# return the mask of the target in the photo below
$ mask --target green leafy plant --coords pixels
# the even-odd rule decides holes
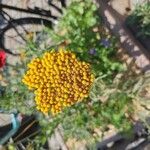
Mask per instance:
[[[130,24],[134,25],[138,25],[139,29],[139,36],[150,37],[150,2],[146,2],[146,3],[141,4],[143,5],[137,5],[135,9],[129,18],[130,22],[129,20]]]
[[[117,72],[123,70],[122,66],[116,58],[116,49],[118,48],[116,43],[117,43],[115,38],[111,36],[106,31],[103,27],[102,22],[101,24],[101,19],[98,14],[96,6],[91,0],[81,1],[83,0],[73,0],[69,7],[68,8],[64,10],[64,14],[60,19],[54,30],[46,30],[49,34],[53,44],[55,44],[51,47],[65,47],[65,49],[67,49],[71,50],[76,53],[79,58],[80,59],[90,63],[92,66],[93,72],[94,72],[97,77],[101,74],[105,74],[105,75],[110,77]]]
[[[106,91],[105,90],[99,91],[99,89],[95,87],[95,83],[97,87],[98,82],[100,82],[99,86],[104,86],[109,90],[107,91],[112,90],[112,86],[108,85],[102,85],[103,81],[97,80],[94,84],[94,89],[91,89],[91,92],[97,90],[101,93],[101,97],[99,97],[99,99],[94,100],[92,96],[89,100],[85,100],[81,103],[79,103],[73,106],[69,109],[67,109],[60,114],[51,119],[51,120],[48,127],[46,119],[41,120],[41,125],[45,126],[46,128],[45,132],[49,131],[50,134],[53,133],[54,128],[58,126],[59,124],[61,125],[63,129],[63,133],[66,140],[71,139],[69,138],[74,138],[78,140],[85,140],[90,143],[95,143],[98,139],[103,138],[103,134],[107,129],[109,125],[113,125],[117,130],[124,133],[130,131],[130,130],[132,126],[132,121],[129,116],[131,115],[133,111],[132,104],[132,98],[126,91],[122,91],[121,89],[114,90],[113,92],[107,93],[107,98],[106,102],[101,100],[106,97],[105,96]],[[102,134],[101,136],[98,135],[94,136],[92,136],[96,134],[94,129],[100,129],[100,130]]]
[[[5,79],[5,83],[6,81],[7,86],[1,86],[1,89],[3,89],[2,94],[0,98],[0,109],[8,111],[19,111],[23,113],[27,113],[31,114],[33,111],[32,105],[33,107],[34,105],[30,103],[30,99],[31,101],[33,98],[33,94],[28,92],[27,88],[24,86],[23,85],[21,81],[21,75],[22,75],[24,71],[23,66],[26,64],[18,64],[15,66],[9,66],[9,70],[3,72],[3,76]]]
[[[92,65],[93,72],[95,73],[96,79],[91,89],[89,98],[80,103],[75,104],[70,108],[65,110],[56,116],[52,117],[48,117],[36,112],[42,129],[41,134],[34,140],[38,143],[44,143],[48,137],[50,137],[53,133],[55,128],[60,124],[63,128],[64,136],[66,140],[69,138],[85,139],[89,142],[94,142],[100,139],[102,137],[94,136],[96,128],[100,128],[103,134],[107,129],[108,125],[112,125],[120,131],[124,132],[131,129],[132,122],[129,116],[133,113],[132,102],[136,92],[132,92],[132,86],[130,80],[126,81],[120,80],[119,84],[114,83],[114,78],[117,73],[122,70],[122,65],[116,58],[116,49],[118,48],[116,39],[106,32],[96,11],[96,6],[89,0],[73,0],[73,1],[68,8],[64,10],[64,15],[60,19],[58,24],[54,30],[47,29],[43,32],[48,32],[49,36],[52,40],[50,46],[44,48],[44,50],[61,47],[63,48],[72,50],[77,55],[78,59],[88,62]],[[31,98],[33,101],[33,94],[29,92],[27,88],[21,83],[21,79],[26,67],[25,67],[31,58],[39,56],[43,53],[43,50],[36,41],[29,40],[25,49],[26,58],[22,63],[12,67],[9,66],[10,71],[4,71],[3,76],[7,77],[8,86],[1,88],[3,92],[0,98],[0,107],[7,110],[16,109],[23,113],[35,113],[35,109],[34,103],[30,103]],[[15,70],[16,74],[15,75],[11,75],[12,70]]]

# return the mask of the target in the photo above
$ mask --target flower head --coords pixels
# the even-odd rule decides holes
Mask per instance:
[[[109,39],[103,39],[102,38],[101,43],[105,48],[108,48],[110,46],[110,42]]]
[[[5,65],[6,59],[6,54],[4,50],[0,50],[0,68],[1,68]]]
[[[95,55],[96,53],[96,49],[90,49],[89,52],[90,55]]]
[[[37,109],[47,114],[49,111],[53,114],[60,112],[64,108],[72,105],[77,102],[82,100],[86,97],[88,96],[89,90],[94,79],[94,77],[90,70],[90,65],[87,63],[79,61],[76,57],[75,54],[70,52],[61,50],[61,51],[50,52],[46,52],[42,58],[36,58],[29,63],[28,66],[28,70],[26,74],[24,76],[22,81],[31,89],[35,89],[35,100],[37,107]]]

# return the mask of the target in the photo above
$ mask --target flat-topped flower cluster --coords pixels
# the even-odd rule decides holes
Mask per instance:
[[[35,99],[37,107],[37,109],[46,114],[50,111],[53,115],[61,111],[66,107],[70,106],[77,102],[82,100],[88,96],[90,88],[94,80],[94,76],[91,72],[91,69],[90,64],[86,63],[87,62],[82,62],[77,59],[75,54],[71,52],[63,50],[59,50],[61,51],[46,52],[41,58],[36,58],[31,61],[28,65],[28,70],[24,76],[22,81],[30,88],[28,89],[34,89],[35,91]]]

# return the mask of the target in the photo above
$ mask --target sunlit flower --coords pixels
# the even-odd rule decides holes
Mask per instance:
[[[94,79],[94,75],[91,73],[90,66],[88,63],[82,62],[77,59],[74,53],[72,53],[67,51],[59,50],[61,51],[50,52],[46,52],[43,56],[42,58],[36,58],[31,61],[28,65],[28,70],[24,76],[22,81],[30,88],[28,89],[34,89],[35,91],[35,100],[37,107],[37,109],[46,114],[50,111],[53,115],[61,111],[66,107],[70,106],[82,100],[88,96],[91,85],[92,84]]]

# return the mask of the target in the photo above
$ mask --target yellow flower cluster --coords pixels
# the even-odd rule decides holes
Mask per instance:
[[[36,58],[31,61],[28,65],[28,69],[29,68],[27,72],[24,76],[22,80],[29,88],[30,89],[35,89],[35,99],[37,107],[37,109],[46,114],[50,111],[53,115],[59,112],[64,108],[70,106],[88,96],[89,91],[92,83],[93,83],[94,77],[90,69],[90,65],[87,63],[79,61],[76,57],[75,54],[67,51],[59,50],[61,51],[55,52],[46,52],[42,58]]]

